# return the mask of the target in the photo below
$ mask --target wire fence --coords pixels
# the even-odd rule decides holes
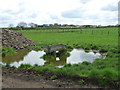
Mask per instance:
[[[118,35],[118,28],[116,27],[112,28],[91,28],[77,29],[36,29],[22,30],[16,30],[14,31],[21,32],[29,32],[27,33],[31,32],[38,33],[36,32],[47,33],[63,33],[76,32],[80,34],[86,34],[97,35],[95,34],[99,35],[97,34],[102,35],[110,35],[115,34],[113,35]]]

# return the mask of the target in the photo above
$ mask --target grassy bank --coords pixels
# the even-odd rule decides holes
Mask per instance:
[[[0,51],[2,51],[2,57],[4,57],[8,55],[9,54],[14,54],[16,52],[13,48],[1,47],[0,46]]]
[[[72,76],[77,75],[81,77],[89,77],[93,79],[93,80],[97,78],[97,81],[95,81],[96,84],[100,86],[107,86],[114,87],[118,87],[120,78],[119,75],[120,71],[118,69],[118,59],[116,58],[108,58],[104,59],[98,59],[92,63],[84,62],[80,64],[73,64],[75,65],[67,64],[63,66],[65,67],[61,68],[58,68],[52,65],[42,66],[35,65],[33,66],[27,64],[23,64],[19,67],[17,68],[20,69],[31,69],[31,73],[33,69],[34,70],[40,73],[43,73],[49,71],[54,73],[55,77],[52,76],[51,79],[54,79],[64,77],[68,77]],[[80,81],[82,80],[77,79]],[[85,82],[84,80],[81,81]]]

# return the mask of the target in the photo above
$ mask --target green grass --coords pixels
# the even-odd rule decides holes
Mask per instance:
[[[94,78],[98,78],[99,79],[98,84],[101,86],[108,86],[112,87],[117,86],[119,82],[118,81],[120,78],[118,73],[120,73],[120,71],[118,69],[118,59],[116,58],[107,58],[105,59],[98,59],[92,63],[84,62],[80,64],[76,64],[72,65],[71,64],[67,64],[62,68],[58,68],[52,65],[43,66],[39,66],[35,65],[36,66],[24,65],[23,64],[18,68],[31,68],[39,72],[43,72],[50,71],[54,73],[57,77],[70,76],[77,75],[85,77],[90,77],[94,79]]]
[[[1,46],[0,51],[2,51],[2,57],[4,57],[9,54],[14,54],[16,51],[12,48],[2,47]]]
[[[20,32],[25,36],[30,39],[37,42],[42,42],[44,44],[60,44],[62,43],[67,45],[67,48],[68,50],[74,48],[81,48],[89,50],[87,49],[93,49],[100,50],[100,52],[108,52],[108,56],[113,57],[113,50],[116,54],[118,51],[118,27],[110,27],[108,28],[88,28],[82,29],[82,34],[81,31],[81,29],[64,29],[67,31],[80,31],[80,32],[63,32],[63,30],[58,30],[60,29],[56,30],[23,30],[18,32]],[[38,45],[33,48],[35,48],[39,50],[42,49],[41,46]],[[55,32],[57,31],[61,32],[62,33]],[[116,55],[115,53],[114,57]],[[108,33],[109,31],[109,35]],[[117,55],[118,57],[118,54]]]
[[[118,33],[118,28],[116,27],[112,27],[114,28],[92,28],[88,29],[90,28],[84,29],[83,28],[82,33],[80,32],[68,32],[62,33],[64,32],[60,33],[56,32],[56,34],[53,30],[53,32],[50,30],[24,30],[18,32],[20,32],[25,36],[30,39],[37,42],[42,42],[46,44],[56,44],[61,43],[70,45],[77,44],[90,44],[102,46],[107,45],[117,46],[118,42],[118,36],[117,31]],[[109,34],[108,36],[108,32],[109,30]],[[93,35],[92,33],[93,30]]]
[[[43,58],[45,60],[54,59],[55,57],[51,55],[44,55],[41,57],[39,58]]]

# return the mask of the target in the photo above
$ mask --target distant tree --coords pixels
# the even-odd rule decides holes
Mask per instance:
[[[13,28],[15,26],[13,24],[9,24],[9,28]]]
[[[50,28],[51,27],[55,26],[53,24],[49,24]]]
[[[35,24],[35,27],[38,27],[38,24]]]
[[[54,26],[59,26],[58,23],[54,23]]]
[[[72,24],[68,25],[71,27],[75,27],[76,26]]]
[[[68,26],[68,24],[64,24],[61,26],[65,27],[63,26]]]
[[[37,27],[43,27],[43,25],[37,25]]]
[[[50,25],[46,24],[43,24],[43,27],[48,27]]]
[[[59,24],[58,23],[54,23],[54,28],[59,28]]]
[[[27,23],[23,22],[19,22],[17,26],[18,27],[22,28],[22,29],[26,27],[27,27]]]
[[[27,24],[32,28],[38,27],[37,26],[37,24],[31,23]]]
[[[103,27],[100,25],[98,25],[98,27]]]

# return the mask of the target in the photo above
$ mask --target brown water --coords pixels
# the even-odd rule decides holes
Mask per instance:
[[[59,67],[65,64],[78,64],[83,62],[84,61],[90,62],[92,63],[95,59],[99,58],[103,58],[101,54],[98,52],[94,53],[93,51],[85,52],[84,50],[78,49],[73,49],[70,53],[69,51],[70,55],[69,57],[64,56],[58,57],[56,57],[51,59],[45,60],[43,58],[39,58],[41,57],[46,53],[43,51],[37,51],[31,50],[33,51],[26,50],[22,50],[17,53],[13,55],[9,55],[3,58],[2,57],[2,62],[0,63],[5,64],[11,64],[9,65],[17,67],[21,65],[21,64],[25,64],[36,65],[34,64],[42,65],[46,65],[51,64]]]

